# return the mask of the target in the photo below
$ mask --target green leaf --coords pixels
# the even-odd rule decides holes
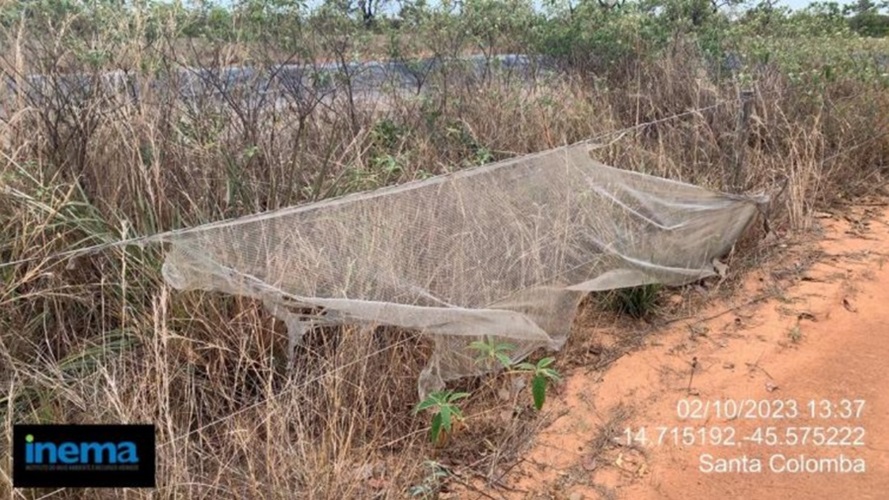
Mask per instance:
[[[461,392],[457,393],[453,393],[448,396],[447,401],[449,402],[453,402],[467,397],[470,396],[470,393],[464,392]]]
[[[451,406],[447,405],[441,407],[440,412],[438,415],[441,420],[441,425],[444,429],[446,431],[450,432],[451,428],[451,416],[452,412],[451,410]]]
[[[434,394],[430,394],[427,398],[422,401],[415,407],[414,412],[416,414],[422,411],[440,405],[440,400],[434,396],[437,396]]]
[[[468,348],[479,351],[484,354],[491,351],[491,347],[488,343],[480,341],[474,341],[469,344]]]
[[[512,361],[509,356],[503,353],[495,353],[495,356],[500,363],[504,368],[508,368],[512,365]]]
[[[496,350],[499,352],[509,352],[514,351],[517,347],[516,345],[508,343],[498,343],[500,344],[496,344]]]
[[[530,363],[524,362],[515,366],[516,369],[522,371],[532,372],[536,372],[536,367]]]
[[[535,407],[538,411],[542,409],[545,401],[547,381],[546,377],[537,374],[532,380],[532,393]]]
[[[431,441],[434,443],[438,441],[439,435],[441,430],[442,420],[441,414],[439,413],[434,416],[432,420],[432,424],[431,428],[430,437]]]
[[[549,379],[556,380],[560,380],[560,375],[557,371],[547,368],[539,370],[538,374],[543,376]]]
[[[459,407],[455,405],[450,408],[452,414],[455,419],[459,421],[463,419],[463,416],[462,411]]]
[[[538,360],[537,368],[541,369],[550,366],[555,361],[553,357],[542,358],[539,362]]]

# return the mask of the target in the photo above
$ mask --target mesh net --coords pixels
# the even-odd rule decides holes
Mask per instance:
[[[286,322],[294,341],[313,323],[392,325],[416,330],[433,338],[435,349],[417,384],[421,396],[443,387],[445,381],[486,371],[491,367],[478,364],[468,346],[472,341],[496,339],[517,346],[512,355],[516,361],[538,348],[560,349],[566,340],[582,293],[657,283],[679,285],[715,274],[713,259],[727,253],[766,199],[716,193],[695,186],[609,167],[592,160],[584,144],[565,147],[425,180],[189,229],[164,238],[171,244],[163,269],[165,279],[174,288],[211,290],[260,298],[275,316]]]

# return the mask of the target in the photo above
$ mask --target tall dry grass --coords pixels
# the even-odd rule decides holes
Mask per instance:
[[[57,252],[368,189],[601,136],[593,154],[608,164],[722,189],[737,152],[737,84],[719,77],[693,46],[679,42],[665,54],[627,64],[616,81],[567,72],[526,81],[507,76],[473,79],[456,69],[432,76],[421,95],[385,90],[372,102],[352,95],[282,94],[278,106],[255,106],[236,90],[207,92],[189,104],[160,88],[139,93],[90,90],[66,98],[58,90],[65,68],[97,77],[110,67],[150,65],[153,71],[133,71],[143,83],[195,59],[178,43],[159,44],[147,52],[120,40],[99,40],[112,56],[100,65],[77,63],[61,31],[36,34],[23,27],[5,39],[4,71],[18,77],[35,70],[47,75],[47,88],[35,96],[5,95],[0,128],[0,261],[33,260],[0,269],[0,380],[1,449],[8,446],[12,425],[19,422],[154,422],[158,430],[158,487],[154,495],[164,497],[329,498],[399,497],[431,478],[428,458],[443,463],[476,463],[493,472],[511,460],[539,419],[526,411],[501,420],[513,402],[500,400],[489,380],[465,382],[479,391],[466,407],[471,429],[440,451],[426,444],[427,422],[410,414],[416,398],[415,381],[430,346],[410,331],[341,329],[313,332],[297,352],[293,369],[287,367],[285,330],[252,300],[197,292],[172,293],[160,278],[161,248],[130,246],[63,261],[49,259]],[[889,92],[875,84],[843,78],[813,93],[771,66],[755,68],[755,100],[745,145],[744,188],[775,193],[787,182],[770,215],[773,228],[804,230],[811,210],[867,193],[885,180],[889,158]],[[54,491],[55,497],[143,497],[150,492]],[[226,46],[199,54],[203,65],[223,63],[241,48]],[[0,464],[0,493],[36,497],[48,492],[12,492],[10,462]],[[612,135],[607,133],[721,103],[720,107]],[[258,51],[248,58],[258,64],[273,62]]]

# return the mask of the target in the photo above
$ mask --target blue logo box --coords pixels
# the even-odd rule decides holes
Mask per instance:
[[[13,425],[13,487],[20,488],[92,487],[97,488],[155,488],[155,426],[150,424],[116,425]]]

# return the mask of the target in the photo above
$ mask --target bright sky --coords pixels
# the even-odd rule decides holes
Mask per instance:
[[[806,7],[811,3],[810,0],[781,0],[778,4],[789,7],[794,10]],[[843,4],[847,2],[845,2],[841,1],[837,3]]]

